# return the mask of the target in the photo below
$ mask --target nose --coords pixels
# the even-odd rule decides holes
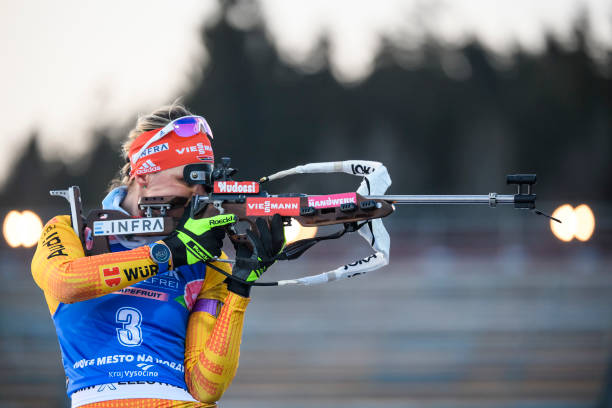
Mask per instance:
[[[202,185],[197,184],[199,185],[193,185],[192,192],[194,194],[201,195],[205,195],[206,193],[205,187]]]

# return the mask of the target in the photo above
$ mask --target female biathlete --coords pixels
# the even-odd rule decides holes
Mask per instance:
[[[240,245],[236,248],[238,259],[232,271],[227,263],[214,262],[215,266],[241,280],[227,280],[225,276],[206,265],[206,261],[216,256],[226,257],[221,250],[225,232],[222,227],[236,221],[231,213],[204,219],[190,219],[187,212],[172,235],[165,237],[113,236],[109,238],[111,253],[86,257],[79,238],[72,228],[70,216],[56,216],[45,225],[32,262],[33,278],[44,293],[56,329],[67,379],[67,392],[72,400],[72,407],[158,408],[165,407],[214,407],[231,382],[237,369],[244,314],[249,301],[249,285],[244,282],[256,280],[273,262],[274,257],[284,246],[283,224],[278,216],[269,224],[258,219],[259,234],[250,234],[256,256],[249,247]],[[183,178],[183,166],[194,163],[208,163],[211,171],[214,160],[211,143],[212,133],[205,120],[176,103],[139,118],[122,149],[127,162],[102,204],[103,208],[122,211],[128,216],[143,217],[138,205],[140,197],[175,196],[187,198],[207,192],[208,186],[188,184]],[[185,210],[179,207],[172,215],[179,217]]]

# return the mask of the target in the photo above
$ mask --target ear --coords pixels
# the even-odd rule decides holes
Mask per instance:
[[[137,174],[134,179],[137,184],[140,188],[145,188],[149,183],[149,174],[139,175]]]

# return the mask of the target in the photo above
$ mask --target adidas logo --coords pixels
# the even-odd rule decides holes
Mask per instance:
[[[140,167],[145,169],[149,168],[154,167],[156,166],[154,162],[150,159],[148,159],[143,163],[144,164]]]
[[[156,165],[151,159],[147,159],[136,171],[136,174],[145,174],[158,171],[161,170],[160,166]]]

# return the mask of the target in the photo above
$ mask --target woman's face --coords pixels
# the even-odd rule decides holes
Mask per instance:
[[[188,185],[183,178],[183,170],[185,165],[150,174],[146,178],[146,189],[142,189],[144,197],[156,197],[160,196],[171,197],[183,197],[189,199],[196,194],[202,195],[207,194],[203,185]],[[182,216],[182,208],[170,210],[168,215],[178,217]]]

